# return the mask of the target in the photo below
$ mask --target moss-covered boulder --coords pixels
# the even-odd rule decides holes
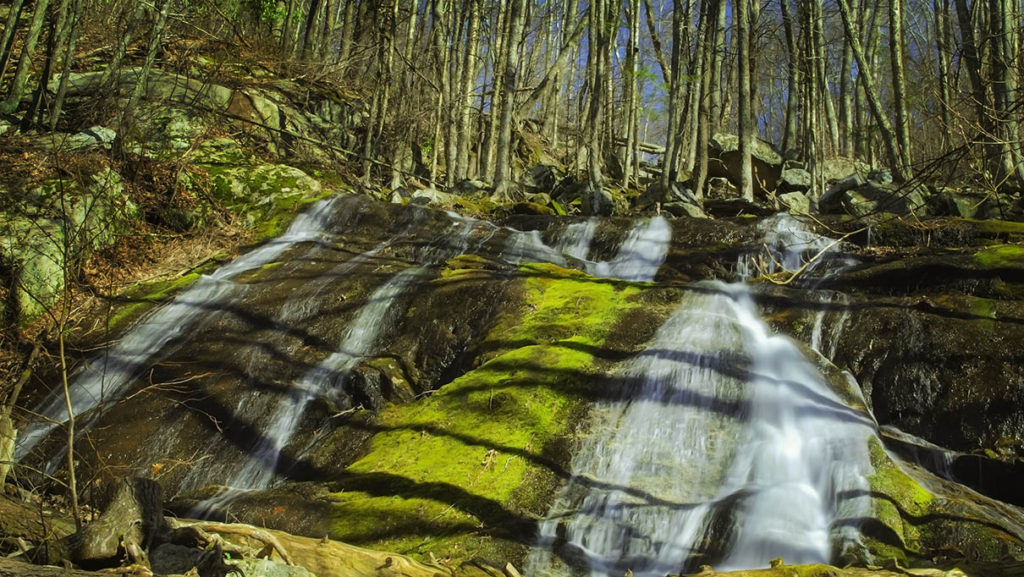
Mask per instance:
[[[12,324],[21,323],[41,316],[61,298],[67,279],[77,275],[79,265],[94,252],[110,245],[132,227],[139,210],[126,193],[120,176],[107,166],[77,179],[63,178],[49,180],[28,190],[9,190],[5,192],[11,199],[4,214],[0,215],[0,264],[10,285],[4,318]]]
[[[245,518],[256,515],[270,525],[311,535],[324,534],[346,542],[413,555],[458,561],[475,557],[519,561],[533,542],[536,522],[545,512],[555,489],[568,475],[569,448],[587,400],[617,394],[603,389],[609,361],[618,360],[649,337],[657,325],[656,311],[668,306],[642,286],[603,280],[551,265],[525,265],[512,280],[503,272],[466,258],[454,260],[435,282],[443,290],[474,283],[503,287],[505,304],[487,336],[476,343],[463,361],[468,371],[416,403],[391,406],[363,426],[373,434],[363,455],[333,481],[304,489],[294,485],[243,498],[232,505],[231,514]],[[277,506],[285,494],[307,494],[305,499],[287,498],[288,505]]]

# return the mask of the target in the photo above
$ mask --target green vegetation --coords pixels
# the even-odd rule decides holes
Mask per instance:
[[[367,455],[349,468],[349,477],[331,497],[333,539],[404,553],[463,559],[475,556],[518,559],[531,539],[532,522],[541,516],[567,465],[566,439],[570,437],[589,382],[599,382],[599,353],[621,315],[639,305],[634,297],[641,289],[636,286],[606,282],[555,266],[530,264],[523,267],[524,306],[498,321],[481,350],[495,350],[485,363],[421,402],[385,409]],[[479,263],[468,261],[469,271],[451,270],[437,282],[456,282],[472,272]]]
[[[1010,245],[994,245],[977,251],[974,255],[975,260],[980,264],[988,268],[1007,267],[1024,267],[1024,247],[1017,245]]]
[[[934,498],[932,494],[901,470],[886,453],[879,440],[873,437],[869,442],[870,459],[875,473],[868,478],[871,490],[874,522],[882,526],[883,530],[869,530],[868,548],[877,559],[894,559],[903,564],[907,563],[908,554],[920,550],[921,529],[912,520],[926,515]]]
[[[148,283],[141,283],[130,289],[123,296],[131,302],[119,308],[109,319],[107,325],[109,330],[116,330],[124,327],[154,305],[163,301],[179,291],[183,290],[190,286],[200,278],[201,274],[196,271],[175,279],[155,281]]]

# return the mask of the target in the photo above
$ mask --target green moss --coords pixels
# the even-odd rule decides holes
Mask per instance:
[[[974,224],[983,232],[995,234],[1020,234],[1024,235],[1024,222],[1017,222],[998,220],[986,220],[964,219],[967,222]]]
[[[142,313],[180,291],[190,286],[202,276],[200,272],[193,272],[175,279],[158,281],[147,283],[141,283],[127,290],[124,295],[130,302],[117,310],[108,320],[108,329],[114,330],[124,327],[131,321],[139,317]]]
[[[1024,247],[1017,245],[995,245],[977,251],[974,255],[975,260],[984,267],[991,268],[1011,266],[1024,266]]]
[[[500,319],[481,348],[493,351],[479,367],[450,383],[429,398],[410,405],[394,406],[382,412],[378,424],[381,431],[373,438],[367,454],[348,469],[348,477],[331,497],[333,519],[331,536],[340,540],[404,553],[463,559],[478,556],[510,559],[520,558],[529,542],[533,522],[542,515],[568,461],[564,449],[587,387],[599,381],[598,355],[615,322],[624,312],[641,305],[633,297],[640,287],[606,282],[550,265],[523,266],[524,309]],[[469,272],[450,270],[436,282],[456,282],[481,264],[471,259]]]
[[[255,223],[254,230],[255,241],[261,242],[279,236],[284,233],[291,222],[299,212],[308,205],[336,193],[336,191],[326,190],[320,190],[317,194],[310,196],[291,196],[280,198],[273,206],[263,220]]]
[[[934,496],[905,473],[889,457],[878,439],[872,438],[869,442],[869,451],[874,472],[868,479],[872,496],[874,527],[868,527],[866,531],[869,536],[869,548],[876,559],[895,559],[903,564],[907,562],[908,554],[920,549],[921,531],[914,519],[923,519],[930,511]]]

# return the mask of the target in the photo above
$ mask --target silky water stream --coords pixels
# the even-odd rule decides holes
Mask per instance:
[[[572,460],[572,478],[563,488],[540,528],[540,543],[527,561],[527,575],[614,575],[661,576],[711,564],[719,570],[765,567],[771,558],[783,557],[787,563],[826,562],[859,545],[856,520],[870,515],[867,478],[871,473],[867,442],[877,431],[873,418],[858,406],[855,384],[838,383],[847,390],[838,395],[798,343],[772,332],[760,317],[747,285],[704,282],[689,286],[673,315],[660,327],[651,343],[619,369],[624,388],[620,400],[598,404],[592,411],[585,439]],[[793,218],[781,217],[762,222],[767,253],[739,263],[740,274],[758,269],[797,268],[833,242],[806,232]]]
[[[283,235],[235,259],[210,275],[203,275],[194,285],[167,304],[148,313],[109,350],[90,361],[73,376],[69,390],[73,414],[79,416],[101,405],[115,402],[125,394],[125,389],[134,378],[162,356],[173,352],[176,343],[190,332],[212,321],[218,312],[245,293],[246,285],[233,281],[237,276],[270,263],[293,246],[311,242],[310,251],[318,250],[316,243],[332,224],[332,217],[346,197],[337,197],[317,202],[308,210],[298,216]],[[56,389],[36,411],[42,418],[22,431],[18,439],[16,458],[20,459],[30,451],[56,427],[67,421],[67,410],[62,392]],[[79,429],[88,424],[79,422]]]

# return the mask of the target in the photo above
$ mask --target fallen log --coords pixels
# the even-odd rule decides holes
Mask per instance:
[[[215,523],[174,519],[167,519],[172,527],[198,527],[209,533],[255,539],[265,544],[273,543],[274,550],[287,552],[281,557],[292,564],[303,567],[319,577],[451,577],[455,572],[443,566],[424,564],[402,555],[365,549],[324,538],[318,539],[293,535],[280,531],[258,528],[247,525]]]
[[[120,568],[114,571],[95,572],[47,565],[35,565],[0,557],[0,577],[116,577],[123,576],[141,577],[146,574],[140,572],[140,568],[134,567]]]

